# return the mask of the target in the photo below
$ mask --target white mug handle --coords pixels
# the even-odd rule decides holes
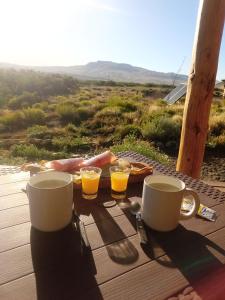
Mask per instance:
[[[184,192],[183,198],[184,200],[184,197],[188,195],[192,195],[193,196],[194,204],[192,208],[189,212],[184,212],[180,211],[180,219],[183,220],[191,218],[193,215],[197,214],[200,204],[200,200],[199,197],[195,191],[189,188],[186,188]]]

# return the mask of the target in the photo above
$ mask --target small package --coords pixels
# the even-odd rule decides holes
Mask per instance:
[[[200,204],[200,206],[197,214],[202,217],[208,220],[212,221],[216,221],[217,218],[216,211],[212,210],[214,209],[208,208],[209,207],[202,205],[204,204]]]
[[[212,210],[214,209],[209,208],[206,206],[202,204],[200,204],[200,206],[198,210],[197,215],[208,220],[212,221],[216,221],[217,218],[216,211]],[[182,205],[181,209],[186,212],[191,210],[193,205],[193,203],[191,199],[185,198],[182,203]]]

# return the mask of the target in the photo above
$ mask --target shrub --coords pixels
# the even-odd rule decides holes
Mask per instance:
[[[62,102],[64,103],[61,103],[56,106],[56,110],[60,117],[63,122],[68,123],[73,123],[78,124],[80,120],[79,117],[79,115],[76,108],[75,108],[74,104],[70,103]]]
[[[78,129],[74,124],[70,123],[65,127],[65,131],[69,133],[70,135],[72,133],[73,134],[78,132]]]
[[[173,146],[178,143],[180,137],[181,125],[180,123],[168,118],[159,118],[161,119],[156,119],[151,122],[146,123],[143,127],[142,132],[143,136],[148,139],[155,142],[160,142],[165,146],[171,147],[172,144]]]
[[[19,157],[23,157],[29,160],[53,159],[62,158],[68,157],[69,156],[65,154],[67,153],[57,152],[59,153],[53,153],[43,148],[40,149],[36,147],[36,146],[32,144],[30,145],[21,144],[19,145],[15,145],[11,147],[11,154],[14,156]]]
[[[45,119],[46,115],[43,110],[36,108],[28,108],[23,110],[24,115],[25,123],[29,125],[36,124],[43,124]]]
[[[32,108],[35,108],[43,110],[47,110],[49,108],[49,104],[48,101],[44,101],[40,102],[33,104]]]
[[[140,127],[135,125],[127,125],[123,127],[120,131],[120,135],[122,139],[128,135],[131,135],[139,138],[142,137],[142,133]]]
[[[154,92],[153,89],[145,89],[147,90],[142,90],[142,93],[143,97],[147,97],[151,96]]]
[[[32,105],[40,100],[40,98],[37,93],[33,92],[33,93],[25,91],[21,95],[17,96],[15,96],[9,100],[8,105],[10,108],[14,109],[18,109],[24,107],[32,106]]]
[[[130,100],[126,100],[122,98],[117,96],[112,96],[108,101],[107,106],[112,107],[119,107],[122,113],[123,112],[129,112],[136,111],[138,107],[138,106],[135,102]]]
[[[18,111],[14,112],[10,112],[0,117],[0,124],[2,124],[4,125],[6,130],[13,131],[23,127],[24,125],[24,114],[21,112]]]
[[[90,143],[88,139],[86,138],[75,138],[71,136],[66,136],[64,137],[54,137],[52,141],[53,147],[54,145],[57,149],[67,152],[82,150],[90,150]]]
[[[146,141],[138,140],[135,136],[129,135],[131,136],[128,136],[124,139],[122,144],[115,145],[111,147],[111,150],[116,153],[124,151],[134,151],[151,158],[152,159],[160,162],[166,164],[168,164],[170,161],[167,155],[163,154],[158,150]]]
[[[43,125],[35,125],[31,127],[30,126],[27,130],[27,133],[28,137],[35,138],[47,138],[45,137],[49,138],[49,131],[47,126]]]
[[[91,117],[95,114],[95,109],[94,111],[93,107],[79,107],[77,111],[80,123],[82,121],[84,121]]]
[[[95,116],[96,118],[113,117],[113,118],[115,117],[117,118],[121,116],[122,115],[121,111],[119,107],[106,107],[96,113]]]
[[[222,114],[217,116],[212,116],[212,117],[209,122],[210,126],[210,135],[218,136],[222,134],[225,129],[225,113]]]

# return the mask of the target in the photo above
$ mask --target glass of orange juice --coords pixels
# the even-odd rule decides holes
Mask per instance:
[[[91,200],[96,198],[97,196],[99,184],[99,182],[102,170],[101,168],[93,167],[85,167],[80,169],[81,178],[82,184],[82,197],[85,199]]]
[[[111,194],[114,199],[125,199],[126,195],[127,186],[130,173],[130,168],[128,167],[112,166],[114,167],[110,167],[111,186]]]

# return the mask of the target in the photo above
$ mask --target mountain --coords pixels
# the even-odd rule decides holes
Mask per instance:
[[[108,80],[129,82],[146,83],[171,84],[175,81],[175,85],[187,81],[187,76],[185,75],[173,73],[166,73],[154,71],[149,70],[144,68],[138,67],[123,63],[117,63],[109,61],[98,61],[96,62],[91,62],[85,65],[71,66],[26,66],[3,63],[0,63],[0,68],[12,68],[17,70],[22,69],[31,69],[37,71],[51,73],[56,73],[70,75],[78,79],[89,80]]]

